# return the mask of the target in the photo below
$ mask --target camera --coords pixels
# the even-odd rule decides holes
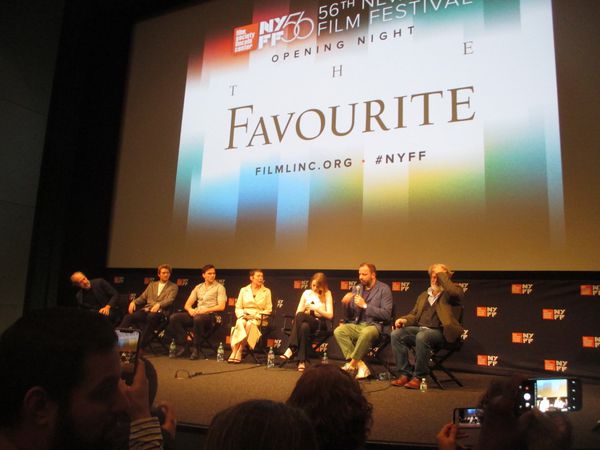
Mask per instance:
[[[564,377],[566,378],[533,378],[526,380],[519,385],[519,402],[517,406],[517,412],[521,413],[534,407],[538,409],[542,412],[553,411],[563,411],[563,412],[580,410],[582,406],[582,396],[581,381],[576,378]]]
[[[121,328],[115,329],[118,339],[118,343],[117,343],[121,364],[121,378],[125,380],[126,384],[131,385],[137,367],[140,341],[140,330],[131,328],[127,329]]]

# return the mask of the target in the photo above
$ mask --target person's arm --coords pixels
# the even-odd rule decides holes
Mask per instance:
[[[427,293],[423,293],[418,297],[412,310],[407,314],[398,318],[395,322],[396,327],[406,326],[410,326],[416,323],[416,319],[418,314],[419,299],[420,299],[422,295],[427,295]]]
[[[217,288],[217,305],[214,305],[216,306],[210,308],[210,312],[219,312],[224,311],[226,307],[227,299],[226,290],[224,286],[220,285]]]
[[[453,305],[458,305],[463,301],[464,297],[464,291],[461,286],[457,284],[452,282],[450,278],[446,272],[437,272],[437,279],[440,285],[445,291],[449,293],[450,297],[448,302]]]
[[[150,293],[152,288],[151,287],[154,282],[150,282],[147,286],[146,288],[141,295],[134,299],[133,302],[138,306],[142,306],[146,304],[148,300],[148,297]]]
[[[265,306],[263,310],[261,312],[262,315],[271,315],[272,311],[272,306],[271,293],[270,289],[266,288],[265,289]]]
[[[193,307],[197,300],[197,291],[199,288],[199,286],[196,286],[192,291],[189,296],[184,306],[184,310],[191,316],[195,316],[195,311]]]
[[[304,312],[306,308],[306,293],[309,292],[305,290],[302,294],[298,304],[298,306],[296,310],[296,314],[301,313],[299,312]]]
[[[244,315],[244,292],[246,288],[244,286],[242,289],[241,287],[236,303],[235,308],[235,312],[236,316],[238,319],[243,317]]]
[[[101,278],[101,285],[100,283],[101,288],[104,292],[109,298],[107,303],[110,307],[114,307],[118,305],[119,295],[116,289],[109,283],[105,280]]]
[[[333,319],[333,300],[332,295],[330,290],[325,293],[325,303],[319,308],[315,308],[315,311],[322,317],[329,319]]]

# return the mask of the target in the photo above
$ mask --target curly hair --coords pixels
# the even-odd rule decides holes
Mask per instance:
[[[337,366],[320,364],[307,369],[299,379],[287,402],[289,405],[303,409],[315,428],[319,445],[321,450],[339,448],[347,450],[359,449],[363,447],[372,424],[372,406],[365,397],[358,382],[350,375]]]

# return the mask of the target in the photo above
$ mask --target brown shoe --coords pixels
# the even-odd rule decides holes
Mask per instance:
[[[419,378],[415,377],[403,386],[406,388],[411,389],[417,389],[417,391],[420,387],[421,382]]]
[[[391,380],[391,385],[399,387],[403,387],[404,386],[409,382],[409,378],[405,375],[402,375],[401,377],[392,381]]]
[[[199,352],[197,348],[195,346],[192,350],[191,354],[189,359],[191,360],[195,360],[199,359]]]

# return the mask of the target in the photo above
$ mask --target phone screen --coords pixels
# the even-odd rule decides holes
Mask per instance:
[[[519,410],[526,410],[535,407],[543,412],[552,411],[573,411],[581,409],[581,383],[579,379],[571,378],[546,378],[542,379],[530,379],[520,385],[520,399]]]
[[[458,433],[459,441],[462,446],[466,448],[471,448],[477,445],[479,438],[481,424],[482,410],[474,407],[469,407],[465,408],[458,408],[454,409],[453,417],[453,421],[459,428]]]
[[[140,330],[134,329],[117,329],[116,332],[118,339],[118,348],[121,364],[121,377],[125,380],[127,384],[131,384],[134,376],[137,365],[139,349]]]

